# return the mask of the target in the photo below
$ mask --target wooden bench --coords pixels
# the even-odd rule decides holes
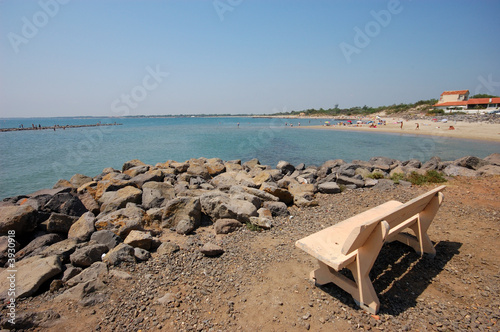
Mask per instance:
[[[310,276],[319,286],[332,282],[351,294],[358,305],[362,308],[374,314],[378,312],[380,305],[377,295],[369,278],[369,273],[382,247],[385,242],[400,241],[412,247],[420,254],[426,253],[435,256],[435,249],[427,234],[427,230],[436,214],[443,199],[442,192],[446,186],[440,186],[404,204],[397,201],[390,201],[366,211],[297,241],[295,245],[317,259],[319,264],[319,268],[311,272]],[[344,268],[349,269],[354,277],[354,281],[338,272]],[[412,230],[415,236],[401,232],[408,228]]]

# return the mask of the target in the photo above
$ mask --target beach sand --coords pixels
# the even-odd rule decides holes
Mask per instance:
[[[366,124],[360,125],[340,126],[336,125],[328,126],[308,126],[294,127],[297,128],[319,129],[332,130],[362,131],[371,132],[378,132],[397,133],[405,135],[426,135],[446,137],[452,137],[466,139],[471,139],[500,142],[500,124],[495,124],[476,122],[471,123],[458,121],[448,121],[447,123],[439,122],[434,122],[430,120],[416,120],[404,121],[402,129],[398,119],[392,118],[382,118],[386,121],[386,125],[379,125],[375,128],[371,128]],[[449,130],[450,126],[454,126],[455,130]],[[415,129],[419,123],[419,129]]]

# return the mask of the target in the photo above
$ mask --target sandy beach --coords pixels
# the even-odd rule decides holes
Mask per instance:
[[[476,122],[471,123],[459,121],[449,121],[445,123],[441,122],[434,122],[431,120],[412,120],[403,122],[403,127],[398,123],[399,119],[395,118],[382,118],[386,121],[386,125],[377,125],[376,128],[370,128],[368,124],[358,125],[340,126],[336,125],[328,126],[302,126],[297,128],[356,131],[377,132],[397,133],[405,135],[426,135],[446,137],[452,137],[466,139],[471,139],[500,142],[500,124],[495,124]],[[455,129],[450,131],[450,126]],[[416,130],[418,122],[419,128]]]

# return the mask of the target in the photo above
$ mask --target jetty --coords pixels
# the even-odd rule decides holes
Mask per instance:
[[[110,126],[114,126],[123,125],[120,123],[112,123],[106,124],[96,123],[98,124],[76,125],[66,125],[62,126],[60,125],[49,126],[33,125],[30,127],[8,128],[0,128],[0,132],[24,131],[45,130],[53,130],[62,129],[64,130],[70,128],[82,128],[91,127]]]

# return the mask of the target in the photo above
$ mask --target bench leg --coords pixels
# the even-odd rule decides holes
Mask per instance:
[[[416,239],[406,234],[401,233],[397,235],[395,239],[412,247],[415,251],[421,255],[425,253],[435,257],[436,251],[427,233],[427,231],[437,212],[443,200],[443,193],[438,193],[428,204],[423,211],[420,212],[417,219],[417,222],[410,227],[416,236]]]
[[[355,261],[346,266],[353,273],[354,281],[352,281],[321,261],[318,260],[320,268],[313,271],[310,276],[315,279],[317,284],[322,285],[332,282],[339,286],[351,295],[359,306],[370,313],[376,314],[380,307],[380,302],[369,277],[369,273],[375,261],[389,231],[389,225],[383,220],[364,243],[363,247],[359,248]]]

